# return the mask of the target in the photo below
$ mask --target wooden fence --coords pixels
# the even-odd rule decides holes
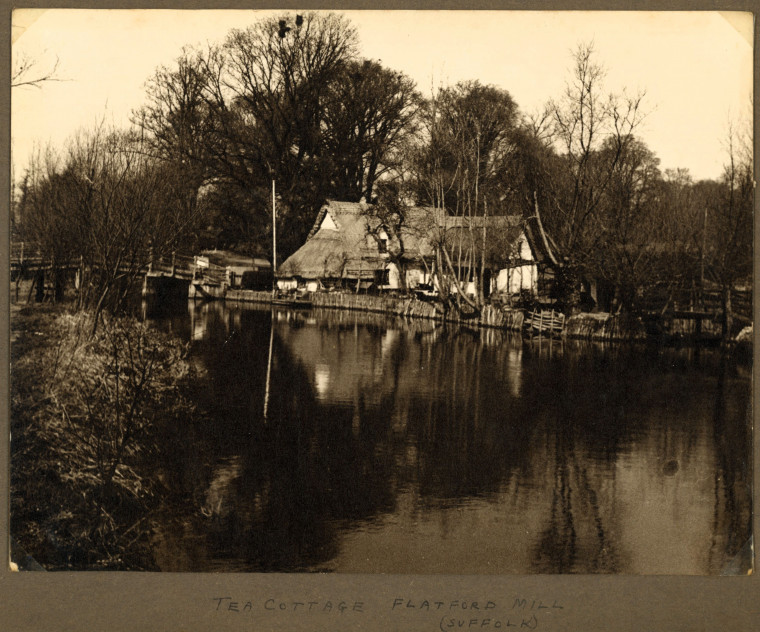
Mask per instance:
[[[653,313],[684,312],[696,311],[717,314],[722,313],[723,307],[722,291],[719,287],[713,286],[701,288],[668,288],[663,286],[650,289],[639,305],[644,311]],[[731,304],[732,310],[739,319],[750,323],[753,316],[753,294],[751,289],[735,288],[731,292]]]
[[[450,310],[445,314],[441,305],[412,298],[385,296],[361,295],[345,293],[315,293],[310,297],[314,306],[318,307],[342,309],[391,314],[402,317],[430,319],[486,327],[490,327],[518,331],[522,329],[524,316],[521,310],[508,310],[489,305],[484,308],[479,315],[471,317],[460,315]]]

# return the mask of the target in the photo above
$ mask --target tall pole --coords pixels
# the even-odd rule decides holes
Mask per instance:
[[[272,288],[273,298],[276,294],[277,282],[276,280],[277,266],[276,230],[276,212],[275,181],[273,177],[272,182],[272,219],[273,241],[273,259],[272,263],[273,275],[273,290]]]
[[[273,306],[271,318],[269,349],[263,410],[264,422],[266,424],[268,417],[268,409],[273,350],[273,341],[275,321],[274,320],[274,308]],[[273,258],[272,262],[273,276],[273,283],[272,294],[273,300],[276,296],[276,289],[277,287],[276,276],[276,203],[275,181],[273,177],[272,182],[272,219],[273,241]]]

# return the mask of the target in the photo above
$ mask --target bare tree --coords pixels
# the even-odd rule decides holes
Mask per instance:
[[[36,160],[29,172],[24,222],[26,234],[39,244],[46,259],[51,261],[54,273],[60,267],[80,266],[79,305],[94,310],[96,327],[102,310],[119,311],[147,269],[150,247],[159,255],[175,246],[178,240],[195,226],[195,215],[186,213],[172,186],[180,174],[169,172],[166,165],[152,158],[140,135],[108,130],[102,125],[92,131],[79,133],[70,140],[64,154],[59,156],[49,151],[45,158]]]
[[[643,92],[630,96],[603,93],[604,68],[594,60],[593,44],[582,44],[575,50],[572,76],[560,101],[550,102],[548,109],[551,119],[551,134],[544,136],[559,153],[542,166],[540,176],[541,190],[533,190],[534,213],[537,229],[558,273],[560,296],[571,306],[577,304],[579,278],[588,264],[588,257],[598,246],[601,213],[615,174],[644,116],[642,109]]]
[[[744,282],[749,288],[752,271],[753,255],[753,219],[755,182],[753,171],[751,126],[738,130],[736,124],[729,124],[726,141],[727,161],[721,181],[720,194],[709,207],[706,219],[710,226],[707,232],[705,275],[720,288],[723,316],[722,329],[724,338],[728,339],[731,335],[735,317],[732,301],[732,294],[738,283]]]
[[[444,299],[448,297],[459,310],[479,312],[485,303],[485,275],[492,243],[500,235],[491,234],[489,216],[502,215],[509,211],[510,175],[514,171],[515,139],[517,124],[517,107],[508,92],[476,82],[462,82],[451,88],[442,89],[430,100],[424,113],[424,124],[427,134],[426,142],[415,153],[411,162],[417,185],[418,200],[442,209],[445,222],[435,242],[438,250],[437,274]],[[477,288],[472,298],[465,290],[470,282]],[[450,285],[456,290],[451,297],[447,295]]]

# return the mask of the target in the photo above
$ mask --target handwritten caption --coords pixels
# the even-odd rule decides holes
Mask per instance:
[[[370,606],[363,601],[350,599],[302,600],[270,598],[264,599],[241,599],[230,596],[215,596],[211,600],[215,611],[229,615],[256,614],[265,616],[280,615],[292,615],[313,617],[318,620],[329,620],[331,624],[337,618],[370,615],[398,618],[404,614],[429,615],[431,629],[437,628],[442,632],[454,630],[506,630],[512,628],[536,630],[544,623],[556,617],[546,615],[564,610],[563,605],[556,600],[547,600],[518,597],[503,599],[455,599],[451,600],[397,597],[384,603],[375,603]]]

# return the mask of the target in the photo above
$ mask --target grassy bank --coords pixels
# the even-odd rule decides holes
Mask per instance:
[[[13,308],[11,323],[11,535],[15,546],[47,569],[155,569],[155,563],[150,552],[151,514],[161,498],[161,482],[154,469],[163,431],[184,423],[194,412],[183,391],[190,375],[185,346],[132,319],[106,318],[93,336],[91,316],[86,313],[72,313],[60,306],[36,305]]]

